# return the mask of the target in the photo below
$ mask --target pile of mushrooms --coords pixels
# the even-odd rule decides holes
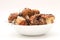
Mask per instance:
[[[8,22],[11,23],[15,24],[16,25],[43,25],[47,24],[54,23],[54,19],[55,19],[54,15],[50,14],[41,14],[39,10],[33,9],[25,8],[21,11],[23,12],[15,13],[11,13],[8,18]]]

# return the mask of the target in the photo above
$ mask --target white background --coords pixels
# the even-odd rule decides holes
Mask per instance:
[[[0,0],[0,40],[60,40],[60,1],[58,0]],[[55,15],[55,21],[54,25],[50,31],[48,31],[50,32],[45,35],[43,36],[34,37],[30,37],[22,36],[15,32],[17,31],[14,30],[14,26],[13,28],[9,23],[8,25],[7,19],[10,13],[16,12],[20,12],[23,8],[27,8],[36,9],[40,10],[41,13],[51,13]]]

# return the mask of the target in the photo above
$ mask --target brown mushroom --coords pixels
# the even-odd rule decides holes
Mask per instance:
[[[36,15],[30,17],[31,24],[37,25],[41,25],[46,24],[46,19],[41,17],[41,15],[40,14],[36,14]]]
[[[18,16],[16,20],[16,24],[21,25],[26,25],[26,20],[22,17]]]
[[[53,23],[55,18],[54,15],[50,14],[41,14],[41,17],[46,19],[46,23],[49,24],[49,23]]]
[[[17,18],[18,14],[19,13],[11,13],[8,18],[9,23],[10,23],[15,19]]]
[[[38,11],[40,10],[32,10],[28,8],[26,8],[22,11],[22,14],[25,18],[27,16],[31,17],[33,15],[41,13]]]
[[[52,23],[53,23],[55,18],[54,15],[50,14],[48,14],[48,18],[46,18],[46,20],[47,24]]]

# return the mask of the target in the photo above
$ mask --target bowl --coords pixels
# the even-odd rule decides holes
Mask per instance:
[[[27,25],[23,26],[25,25],[13,25],[16,31],[20,34],[25,35],[29,35],[27,36],[32,35],[39,35],[46,34],[51,28],[53,24],[48,24],[46,25],[35,25],[27,26],[29,25],[25,26]]]

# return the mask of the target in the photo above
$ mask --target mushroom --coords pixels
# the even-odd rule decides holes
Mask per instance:
[[[31,24],[35,25],[39,25],[39,20],[37,20],[37,15],[39,15],[41,14],[37,14],[33,16],[31,16],[29,20],[30,20]]]
[[[25,18],[18,16],[15,23],[19,25],[26,25],[26,21]]]
[[[41,17],[46,19],[46,23],[49,24],[49,23],[53,23],[55,18],[54,15],[50,14],[41,14]]]
[[[17,18],[18,14],[19,13],[11,13],[8,18],[9,23],[12,23],[13,20]]]
[[[30,17],[33,15],[41,13],[38,11],[40,10],[32,10],[28,8],[25,8],[22,12],[23,17],[25,17],[26,19],[27,16]]]
[[[46,24],[46,19],[41,17],[43,15],[39,14],[37,14],[35,15],[30,17],[31,24],[37,25],[41,25]]]
[[[53,23],[55,18],[51,13],[50,15],[49,13],[48,18],[46,18],[46,20],[47,24],[52,23]]]

